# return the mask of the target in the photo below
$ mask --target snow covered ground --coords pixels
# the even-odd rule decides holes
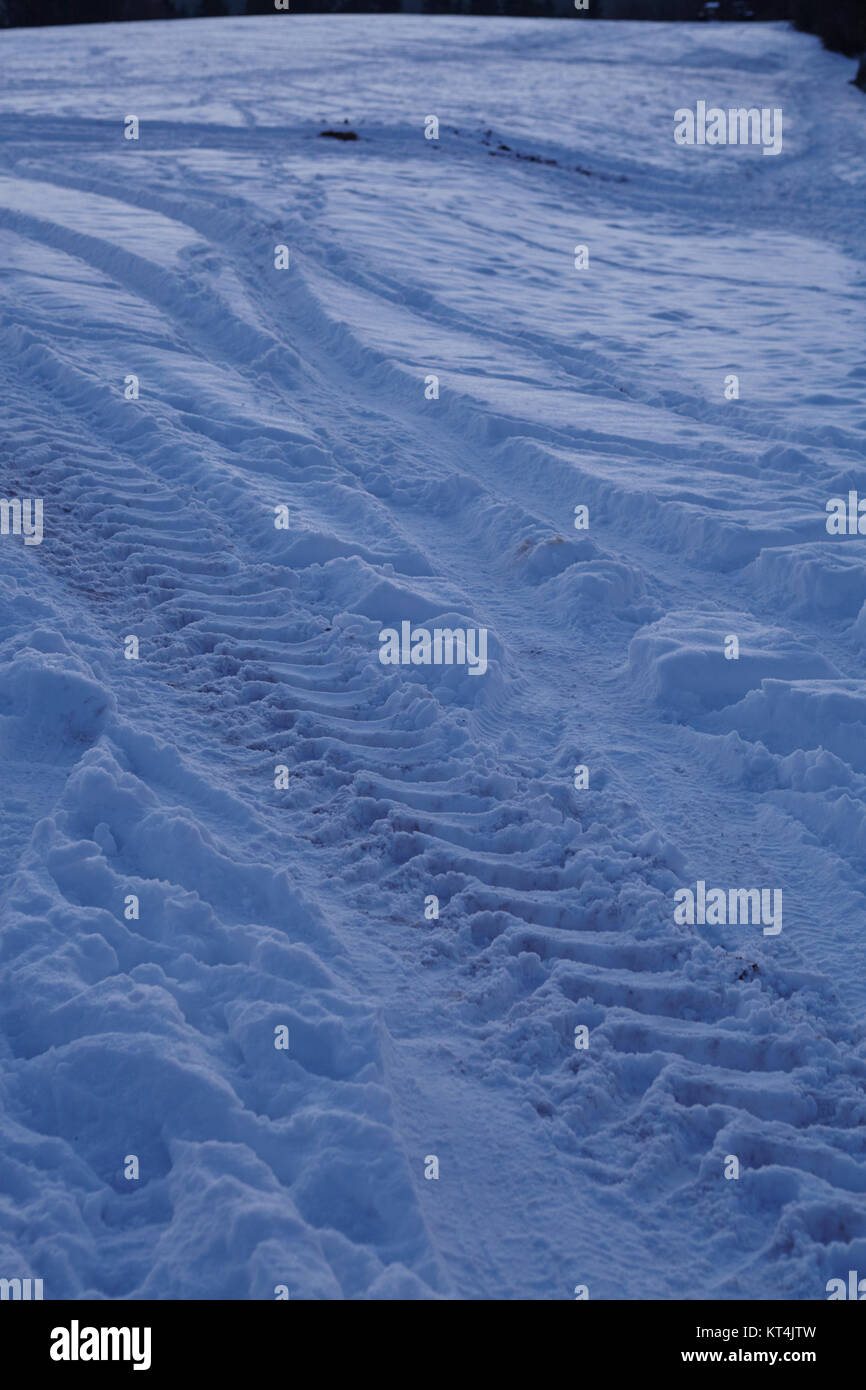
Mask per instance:
[[[3,32],[0,42],[0,368],[3,498],[44,500],[44,539],[0,536],[0,867],[0,1277],[42,1277],[47,1298],[358,1298],[591,1299],[824,1298],[827,1279],[866,1269],[866,914],[866,537],[828,534],[826,502],[866,486],[864,250],[866,99],[848,83],[855,65],[782,26],[679,26],[278,14],[270,18]],[[698,103],[783,108],[784,150],[677,146],[673,111]],[[402,624],[488,629],[488,670],[380,663],[379,631]],[[677,893],[698,886],[781,891],[782,929],[676,921]]]

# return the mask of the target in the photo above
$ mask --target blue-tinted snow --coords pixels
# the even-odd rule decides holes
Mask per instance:
[[[866,538],[827,535],[825,501],[866,485],[862,211],[866,107],[849,63],[781,26],[672,26],[279,14],[271,18],[9,32],[0,36],[0,379],[4,497],[45,499],[44,543],[0,537],[0,866],[3,870],[0,1071],[0,1276],[44,1278],[46,1297],[274,1298],[508,1298],[569,1299],[581,1283],[593,1298],[823,1298],[828,1278],[866,1267],[864,868],[866,864]],[[700,101],[784,109],[784,153],[675,146],[672,112]],[[489,629],[488,672],[380,665],[378,631],[401,622]],[[783,890],[784,931],[675,924],[674,892],[698,883]],[[290,246],[290,270],[274,271],[274,245]],[[319,138],[348,121],[357,143]],[[141,119],[140,141],[123,140],[127,114]],[[574,270],[574,245],[590,247],[590,268]],[[721,655],[728,635],[740,637],[739,663]],[[123,399],[127,374],[141,378],[140,399]],[[428,114],[440,117],[439,142],[423,139]],[[572,527],[577,504],[589,506],[589,531]],[[739,1156],[740,1180],[724,1180],[726,1155]]]

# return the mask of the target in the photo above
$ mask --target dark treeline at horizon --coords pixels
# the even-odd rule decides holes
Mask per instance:
[[[590,0],[590,11],[575,11],[574,0],[287,0],[292,13],[315,14],[340,13],[406,13],[548,18],[569,16],[582,20],[700,21],[711,18],[722,21],[790,21],[798,28],[818,35],[826,47],[851,57],[866,54],[866,0],[767,0]],[[275,14],[275,0],[0,0],[0,28]]]

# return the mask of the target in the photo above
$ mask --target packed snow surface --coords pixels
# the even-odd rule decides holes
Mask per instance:
[[[42,1277],[46,1298],[574,1299],[824,1298],[828,1279],[866,1268],[866,920],[866,536],[828,533],[826,501],[866,488],[865,97],[848,83],[855,65],[784,27],[277,15],[254,19],[16,31],[0,35],[0,318],[3,498],[43,500],[44,537],[0,536],[0,866],[0,1277]],[[673,112],[698,103],[783,110],[783,151],[677,146]],[[381,663],[379,632],[402,625],[488,630],[487,668]],[[781,931],[733,915],[677,920],[677,893],[780,891]]]

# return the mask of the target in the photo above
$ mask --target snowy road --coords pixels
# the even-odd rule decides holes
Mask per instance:
[[[849,63],[785,28],[282,15],[269,18],[7,32],[0,36],[0,379],[4,497],[44,500],[44,539],[0,536],[0,868],[0,1275],[43,1277],[46,1297],[295,1298],[574,1298],[824,1298],[827,1279],[866,1268],[866,911],[866,538],[827,534],[827,500],[866,490],[864,247],[866,105]],[[698,101],[785,111],[784,150],[683,148],[673,141],[673,112]],[[489,631],[488,671],[381,664],[379,632],[403,623]],[[698,886],[781,891],[783,930],[676,922],[675,893]]]

